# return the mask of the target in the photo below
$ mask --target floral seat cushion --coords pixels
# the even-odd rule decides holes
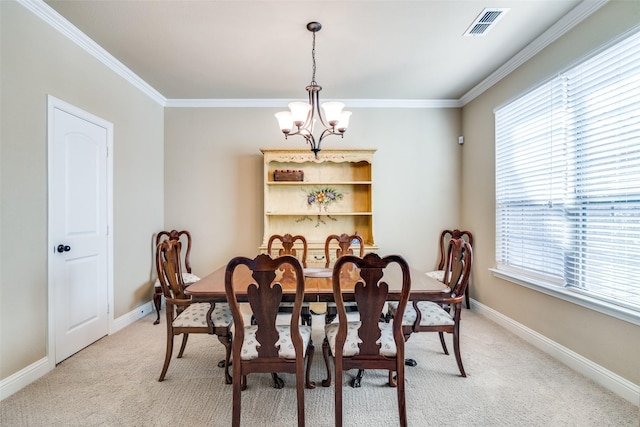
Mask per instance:
[[[444,279],[444,270],[434,270],[436,271],[432,271],[425,273],[428,276],[432,278],[442,282]]]
[[[192,303],[173,320],[173,327],[207,327],[207,323],[206,316],[211,306],[210,303]],[[215,307],[211,315],[213,321],[214,327],[229,327],[232,323],[232,316],[228,303],[216,303]]]
[[[362,342],[358,334],[358,330],[362,322],[356,321],[349,321],[347,324],[347,335],[344,346],[343,357],[351,357],[359,354],[360,347],[357,345]],[[392,357],[396,355],[396,347],[392,330],[392,323],[379,322],[378,325],[381,332],[381,338],[376,342],[381,344],[380,350],[380,354],[386,357]],[[335,355],[336,338],[338,331],[339,323],[332,323],[325,326],[325,331],[332,355]]]
[[[454,325],[454,321],[450,314],[437,304],[429,301],[421,301],[417,304],[421,314],[420,326]],[[413,306],[413,302],[409,302],[406,307],[402,322],[402,326],[410,326],[414,324],[417,318],[417,314]],[[389,312],[393,314],[394,316],[398,306],[398,302],[389,302]]]
[[[186,286],[187,285],[194,283],[200,280],[201,279],[197,276],[193,274],[189,273],[182,273],[183,278],[183,282]],[[156,279],[155,283],[154,284],[155,287],[160,287],[161,285],[159,279]]]
[[[258,325],[245,326],[245,334],[241,352],[241,360],[251,360],[258,357],[258,352],[257,347],[259,343],[256,338],[256,334],[258,329]],[[276,344],[276,346],[280,345],[278,354],[280,358],[291,359],[296,359],[295,350],[291,338],[290,325],[276,325],[279,335],[279,339]],[[303,342],[303,356],[306,356],[307,347],[311,339],[311,327],[307,325],[300,325],[300,332]]]

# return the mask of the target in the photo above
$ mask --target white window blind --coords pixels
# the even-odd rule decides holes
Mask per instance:
[[[640,32],[567,71],[541,86],[496,111],[496,251],[497,269],[585,293],[592,297],[640,311]]]

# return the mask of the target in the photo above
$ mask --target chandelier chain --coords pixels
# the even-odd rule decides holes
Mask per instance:
[[[315,39],[316,33],[314,32],[311,34],[313,35],[312,40],[312,78],[311,85],[317,85],[315,78],[316,74],[316,70],[315,49]]]

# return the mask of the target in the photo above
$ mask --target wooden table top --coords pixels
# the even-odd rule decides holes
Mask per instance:
[[[226,265],[225,264],[197,282],[188,286],[185,290],[185,294],[190,295],[196,300],[202,300],[222,302],[226,302],[225,285],[224,281]],[[305,301],[314,302],[326,302],[333,301],[332,280],[332,269],[318,268],[306,268],[305,273]],[[410,268],[411,288],[410,300],[436,300],[449,293],[449,288],[439,281],[428,276],[423,272]],[[238,266],[234,276],[236,292],[240,301],[246,300],[246,289],[252,281],[251,273],[246,266]],[[399,299],[401,284],[401,272],[399,268],[389,268],[382,279],[389,284],[389,300]],[[360,277],[357,270],[343,270],[341,277],[341,286],[345,300],[349,300],[349,291],[353,291],[355,285]],[[279,273],[275,281],[280,282],[283,288],[283,300],[289,295],[292,299],[295,292],[295,279]]]

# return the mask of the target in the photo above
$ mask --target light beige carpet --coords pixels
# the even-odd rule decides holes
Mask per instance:
[[[223,347],[214,336],[191,335],[184,359],[173,359],[164,382],[157,381],[163,363],[166,330],[164,316],[160,325],[152,325],[155,315],[149,315],[114,335],[106,337],[63,362],[53,371],[0,403],[0,426],[227,426],[231,424],[231,387],[224,384],[222,370],[215,365],[223,358]],[[412,336],[407,345],[407,355],[417,360],[419,366],[407,368],[407,402],[409,425],[415,426],[640,426],[640,413],[638,407],[613,394],[563,365],[481,316],[465,309],[463,316],[461,345],[467,378],[460,378],[454,357],[443,355],[436,333],[423,333]],[[248,377],[248,389],[243,392],[242,426],[297,426],[294,379],[290,374],[283,374],[285,389],[272,389],[270,375],[253,374]],[[367,371],[359,390],[345,385],[344,398],[345,426],[398,426],[395,389],[386,386],[387,374],[381,371]],[[333,388],[307,389],[305,397],[307,426],[333,426]],[[324,376],[324,365],[322,359],[320,329],[316,329],[313,377],[318,383]]]

